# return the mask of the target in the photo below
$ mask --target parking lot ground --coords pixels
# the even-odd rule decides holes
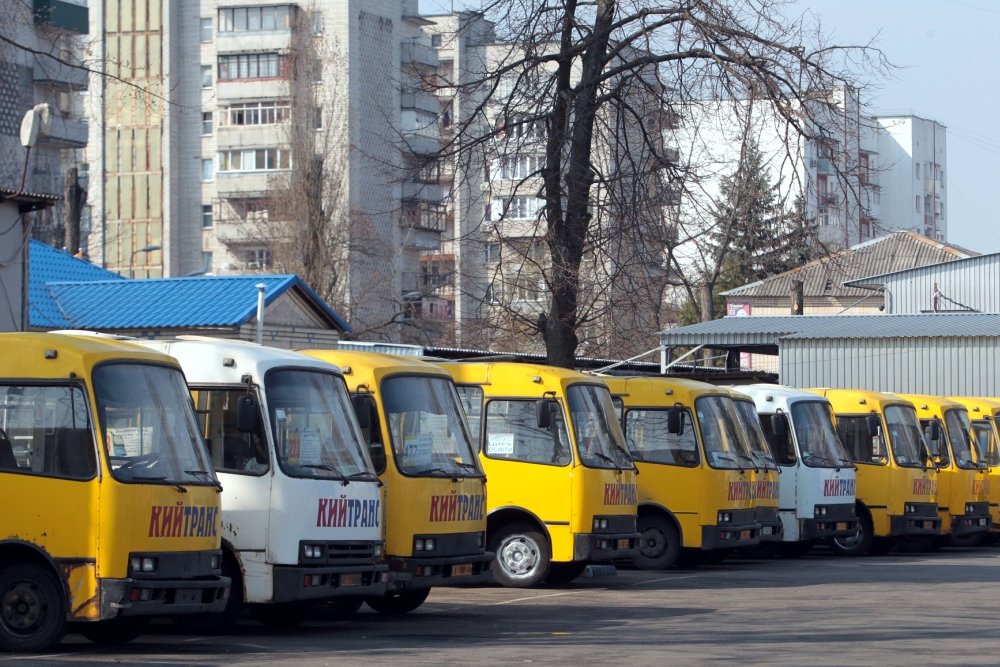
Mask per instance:
[[[731,560],[694,569],[659,572],[620,570],[615,577],[582,578],[568,585],[528,590],[499,587],[435,589],[423,607],[404,617],[383,617],[365,608],[349,621],[326,621],[320,616],[291,631],[270,632],[248,617],[227,637],[201,637],[177,633],[169,623],[157,624],[149,633],[124,646],[103,648],[70,634],[56,653],[19,656],[0,654],[0,662],[39,664],[218,665],[250,664],[341,665],[493,665],[498,664],[619,665],[757,664],[808,665],[998,664],[1000,656],[1000,547],[973,549],[947,549],[931,554],[895,554],[884,557],[845,559],[815,555],[793,560]]]

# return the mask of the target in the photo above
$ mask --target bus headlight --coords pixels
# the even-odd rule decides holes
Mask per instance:
[[[967,515],[974,514],[976,510],[975,506],[971,504],[966,504],[965,508],[965,512]]]
[[[819,517],[828,515],[828,507],[819,505],[815,507],[815,516]]]
[[[383,550],[383,546],[380,542],[374,546],[374,548],[373,553],[376,558],[378,558],[382,556]]]
[[[210,569],[215,570],[220,569],[221,559],[219,555],[213,554],[210,559]]]
[[[303,555],[307,558],[321,558],[324,556],[323,545],[319,544],[303,544]]]
[[[730,523],[732,520],[732,514],[729,512],[718,512],[718,524],[726,523]]]
[[[904,508],[904,513],[907,514],[912,514],[916,513],[916,506],[912,504],[906,504]]]
[[[436,546],[436,540],[433,538],[415,538],[415,551],[426,551],[424,552],[434,551]]]
[[[157,568],[157,559],[154,557],[141,557],[135,556],[131,558],[131,568],[133,572],[155,572]]]
[[[593,527],[595,531],[602,530],[606,530],[608,527],[608,520],[605,518],[594,518],[593,523]]]

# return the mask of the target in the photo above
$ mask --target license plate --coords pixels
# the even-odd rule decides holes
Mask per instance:
[[[617,539],[617,549],[629,549],[631,545],[629,538]]]
[[[846,522],[836,522],[836,530],[841,531],[846,531],[848,528],[848,523]]]
[[[752,531],[751,529],[747,529],[745,530],[741,530],[740,533],[740,539],[750,539],[752,536]]]
[[[175,604],[195,604],[200,603],[202,599],[201,590],[197,589],[181,589],[176,592],[175,597]]]
[[[339,584],[341,587],[358,586],[362,584],[362,577],[361,573],[349,573],[347,574],[341,574],[339,578]]]
[[[457,564],[451,566],[451,577],[462,576],[470,576],[473,572],[473,568],[472,564]]]
[[[923,524],[923,528],[928,529],[932,529],[936,526],[934,521],[924,521]]]

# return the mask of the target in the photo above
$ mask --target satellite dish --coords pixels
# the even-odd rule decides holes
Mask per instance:
[[[35,106],[24,114],[20,129],[20,139],[22,146],[29,148],[33,147],[39,134],[47,134],[50,124],[50,109],[48,103],[42,103]]]

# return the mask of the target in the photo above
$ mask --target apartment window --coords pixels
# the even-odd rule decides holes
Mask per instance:
[[[238,149],[219,152],[219,172],[239,172],[285,170],[291,168],[291,155],[290,150],[281,148],[258,148],[254,149]]]
[[[279,6],[251,7],[221,8],[218,12],[219,26],[219,32],[257,32],[262,31],[285,30],[289,29],[291,25],[291,10],[289,5],[281,5]]]
[[[318,11],[312,13],[312,21],[313,33],[317,35],[323,34],[324,30],[324,23],[323,14]]]
[[[214,180],[214,169],[213,160],[209,158],[210,159],[202,159],[201,163],[202,177],[202,182],[209,182]]]
[[[212,135],[212,112],[203,112],[202,117],[202,135]]]
[[[442,34],[435,34],[431,36],[431,43],[432,47],[437,48],[442,46]]]
[[[212,205],[202,205],[202,228],[211,228],[213,225],[213,214]]]
[[[228,80],[276,78],[282,75],[284,57],[277,53],[252,53],[254,54],[222,55],[218,56],[218,76],[220,81]]]
[[[526,196],[514,196],[507,198],[494,198],[490,210],[494,221],[501,218],[512,219],[532,219],[536,217],[544,205],[544,200],[536,197]]]
[[[212,18],[202,18],[200,21],[200,41],[204,43],[212,41]]]
[[[921,197],[916,195],[915,200],[915,211],[918,213],[922,212],[921,201]]]
[[[212,67],[209,65],[206,66],[202,66],[201,70],[202,80],[202,88],[212,88]]]
[[[202,251],[202,272],[207,273],[211,273],[212,269],[212,252],[208,251]]]
[[[914,163],[914,170],[915,177],[916,179],[920,179],[920,163]]]
[[[316,107],[314,111],[314,129],[322,129],[323,125],[323,115],[321,107]]]
[[[290,106],[287,100],[257,102],[233,104],[226,108],[220,118],[220,125],[244,126],[249,125],[269,125],[284,122],[290,117]]]
[[[545,161],[544,156],[515,156],[511,157],[505,157],[500,159],[499,172],[501,179],[512,180],[521,180],[533,176],[537,176],[544,167]]]
[[[501,247],[500,243],[492,242],[485,243],[485,263],[491,263],[499,261],[501,256]]]
[[[246,268],[252,270],[265,270],[269,268],[271,263],[271,254],[269,249],[265,248],[253,248],[246,251],[245,258]]]
[[[484,302],[491,304],[499,303],[499,292],[492,284],[487,286],[484,296]]]

